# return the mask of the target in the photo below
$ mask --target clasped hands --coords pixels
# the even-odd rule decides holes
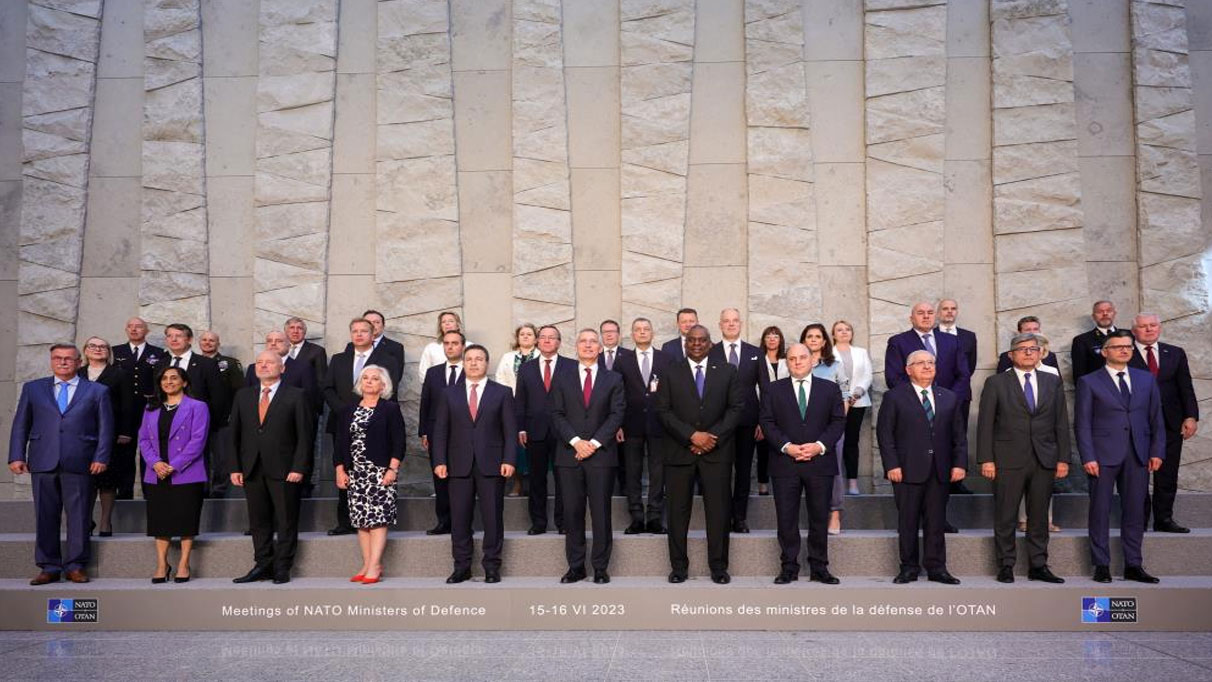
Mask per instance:
[[[989,480],[995,480],[996,476],[996,466],[994,462],[983,462],[981,466],[980,472],[983,477]],[[1055,471],[1054,478],[1058,479],[1067,477],[1069,470],[1069,465],[1064,462],[1058,462]]]
[[[814,442],[800,444],[788,443],[784,449],[785,454],[790,456],[797,461],[809,461],[815,457],[823,454],[823,448],[818,444]]]
[[[158,479],[163,480],[169,477],[176,470],[166,462],[162,461],[158,461],[153,464],[153,469]]]
[[[702,455],[713,450],[717,446],[718,438],[716,435],[709,432],[696,431],[691,434],[690,441],[690,449],[693,454],[698,455]]]

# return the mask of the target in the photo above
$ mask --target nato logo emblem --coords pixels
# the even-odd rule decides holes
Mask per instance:
[[[98,599],[48,599],[47,612],[47,623],[54,624],[63,623],[98,622]]]
[[[1137,601],[1135,597],[1082,597],[1081,622],[1090,624],[1099,623],[1137,623]]]

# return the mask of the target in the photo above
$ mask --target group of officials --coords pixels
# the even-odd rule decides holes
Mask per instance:
[[[608,583],[612,540],[610,499],[621,478],[632,519],[625,533],[667,533],[672,584],[688,579],[687,535],[695,489],[703,498],[711,579],[728,584],[729,532],[748,532],[745,515],[755,441],[766,443],[781,552],[780,585],[799,579],[800,564],[799,504],[807,506],[809,579],[827,584],[840,582],[828,569],[827,529],[848,405],[839,384],[814,373],[818,355],[802,343],[778,348],[769,373],[760,370],[759,348],[740,340],[740,315],[734,308],[722,312],[718,344],[691,308],[678,311],[679,336],[655,348],[649,319],[632,323],[633,350],[618,345],[618,323],[578,331],[573,358],[560,355],[561,332],[553,325],[537,328],[537,354],[518,365],[513,387],[488,378],[489,352],[466,341],[455,313],[439,315],[438,338],[423,354],[419,434],[432,462],[438,523],[429,534],[451,533],[454,570],[446,582],[459,583],[471,577],[473,509],[478,508],[484,528],[483,565],[486,582],[500,581],[504,489],[523,450],[530,462],[530,535],[547,532],[547,466],[555,469],[555,524],[565,536],[566,584],[587,579]],[[24,384],[11,433],[9,463],[13,473],[32,472],[37,519],[37,585],[67,579],[85,583],[95,477],[113,465],[112,485],[121,497],[132,484],[136,446],[144,463],[150,534],[157,536],[157,583],[170,576],[160,541],[196,534],[202,488],[219,495],[228,484],[245,489],[255,566],[235,582],[288,582],[296,550],[300,500],[310,480],[317,425],[327,406],[339,495],[336,534],[357,533],[364,563],[354,582],[378,583],[387,529],[396,522],[395,481],[406,448],[403,421],[394,393],[403,380],[404,346],[383,335],[384,316],[372,309],[349,323],[350,343],[330,359],[323,348],[306,340],[306,323],[295,317],[266,337],[266,346],[243,377],[237,360],[220,354],[217,334],[205,332],[195,353],[192,329],[180,323],[166,327],[166,350],[147,344],[147,324],[135,317],[126,326],[128,342],[112,348],[108,358],[127,378],[105,386],[71,344],[51,346],[51,377]],[[1094,329],[1074,339],[1072,351],[1076,397],[1072,429],[1090,490],[1089,532],[1095,581],[1110,582],[1108,542],[1111,495],[1119,488],[1125,579],[1157,583],[1143,568],[1141,537],[1150,513],[1157,532],[1189,532],[1172,517],[1182,441],[1195,434],[1199,414],[1183,349],[1160,342],[1161,324],[1156,315],[1138,314],[1131,330],[1114,328],[1114,305],[1102,300],[1093,307]],[[956,301],[914,304],[907,332],[889,337],[884,368],[888,387],[875,428],[881,456],[896,499],[901,565],[895,583],[916,581],[923,567],[931,581],[958,584],[945,565],[946,500],[967,473],[970,387],[977,352],[975,334],[956,326]],[[1025,499],[1029,579],[1063,583],[1046,565],[1052,481],[1069,473],[1070,423],[1062,381],[1037,318],[1023,318],[1004,358],[1008,367],[988,378],[981,395],[976,442],[981,475],[993,481],[998,581],[1014,582],[1015,520]],[[185,430],[178,409],[189,400],[206,406]],[[67,511],[67,554],[59,546],[60,512]],[[161,514],[189,517],[153,524],[153,497]],[[593,548],[586,548],[585,509],[593,529]],[[177,578],[189,579],[185,544]],[[648,465],[647,505],[641,484]],[[137,423],[138,443],[127,437]]]

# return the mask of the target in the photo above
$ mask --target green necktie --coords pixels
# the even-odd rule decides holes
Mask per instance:
[[[798,402],[799,412],[802,420],[806,417],[807,402],[807,398],[804,386],[805,379],[798,380],[799,385],[798,392]]]
[[[922,402],[927,418],[931,423],[934,420],[935,414],[927,389],[922,389],[921,392],[922,398]]]

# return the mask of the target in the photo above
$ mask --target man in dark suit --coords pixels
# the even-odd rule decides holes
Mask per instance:
[[[1074,337],[1071,346],[1071,356],[1074,384],[1082,377],[1104,366],[1105,360],[1100,348],[1111,332],[1116,331],[1114,324],[1116,313],[1115,304],[1106,300],[1100,300],[1093,305],[1091,317],[1095,324],[1095,328]]]
[[[803,344],[794,344],[787,349],[786,360],[790,376],[768,384],[762,395],[761,426],[771,449],[769,468],[776,513],[781,554],[781,570],[774,583],[787,584],[798,579],[800,564],[799,504],[803,494],[808,512],[808,558],[811,580],[835,585],[840,581],[828,571],[827,531],[834,478],[839,474],[836,455],[830,450],[842,435],[845,427],[845,410],[840,390],[837,383],[811,376],[812,363],[810,350]]]
[[[483,528],[482,559],[486,583],[499,583],[503,540],[503,506],[505,483],[514,473],[516,457],[515,441],[517,432],[512,393],[507,387],[487,379],[488,351],[480,345],[472,344],[463,351],[464,381],[442,390],[436,402],[436,414],[430,449],[435,476],[449,482],[451,509],[453,570],[446,583],[459,583],[470,579],[473,550],[472,521],[477,499]]]
[[[431,435],[434,431],[438,408],[446,389],[463,382],[463,356],[465,337],[460,331],[448,331],[442,335],[442,344],[446,362],[429,368],[424,378],[419,405],[418,432],[423,446],[430,454],[432,464]],[[436,525],[425,532],[429,535],[440,535],[451,533],[451,506],[448,480],[435,474],[434,479]]]
[[[301,318],[296,316],[288,319],[285,324],[283,329],[289,343],[288,354],[292,361],[300,361],[310,366],[315,376],[317,385],[323,385],[328,363],[328,355],[323,347],[306,339],[307,331],[306,322]]]
[[[1100,348],[1106,366],[1079,378],[1076,389],[1074,425],[1077,445],[1089,483],[1090,502],[1088,528],[1095,582],[1111,583],[1109,545],[1110,510],[1114,491],[1118,490],[1121,504],[1121,542],[1125,566],[1124,579],[1147,583],[1160,582],[1143,569],[1142,544],[1149,473],[1157,471],[1163,464],[1166,437],[1160,390],[1150,371],[1128,367],[1134,348],[1133,336],[1127,329],[1110,332]]]
[[[272,350],[265,350],[258,354],[254,366],[259,386],[242,388],[236,395],[230,418],[231,483],[244,488],[254,549],[254,568],[232,582],[245,583],[272,579],[274,584],[288,583],[297,547],[301,488],[311,471],[314,430],[313,411],[304,392],[281,381],[283,367],[281,354]]]
[[[892,482],[897,509],[900,567],[893,583],[904,584],[918,580],[921,565],[925,567],[929,580],[952,585],[961,582],[947,571],[944,528],[948,484],[964,479],[967,460],[967,434],[955,393],[934,384],[935,360],[927,350],[909,354],[905,370],[909,380],[886,393],[878,415],[877,437],[886,477]],[[923,530],[924,555],[919,563],[918,528]]]
[[[602,351],[599,356],[598,363],[600,367],[612,371],[618,372],[619,368],[616,364],[620,359],[633,354],[632,350],[620,346],[620,327],[617,321],[608,318],[599,324],[599,335],[602,345]],[[616,468],[617,479],[614,495],[626,495],[626,461],[624,456],[619,456],[619,464]]]
[[[686,358],[671,361],[670,368],[657,384],[656,411],[666,433],[664,458],[668,508],[668,542],[671,567],[669,583],[684,583],[688,575],[687,537],[691,513],[695,480],[697,475],[703,500],[708,548],[708,562],[713,582],[723,585],[731,581],[728,571],[732,462],[735,453],[734,434],[745,407],[745,396],[734,367],[726,362],[711,361],[708,357],[712,342],[707,328],[696,324],[686,334]]]
[[[565,511],[565,551],[569,568],[560,583],[577,582],[586,578],[585,561],[586,555],[585,514],[587,498],[593,531],[593,546],[590,561],[594,570],[594,584],[602,584],[610,582],[608,570],[612,547],[611,494],[615,481],[618,458],[616,435],[623,422],[625,407],[623,382],[619,373],[600,369],[598,363],[601,346],[598,334],[594,329],[583,329],[578,333],[576,347],[578,362],[574,371],[555,377],[549,395],[551,427],[556,442],[555,467]]]
[[[1162,328],[1159,316],[1151,313],[1141,313],[1135,317],[1132,330],[1135,340],[1135,348],[1130,366],[1149,371],[1157,382],[1161,396],[1166,435],[1166,453],[1161,468],[1154,473],[1151,505],[1146,505],[1146,516],[1152,511],[1154,532],[1189,533],[1190,529],[1176,522],[1173,516],[1183,441],[1194,436],[1198,428],[1199,411],[1186,353],[1182,348],[1159,341]]]
[[[224,423],[224,416],[230,408],[230,403],[226,402],[227,392],[222,382],[217,363],[210,358],[192,351],[193,331],[187,324],[174,323],[166,326],[165,330],[166,350],[155,366],[156,373],[163,367],[177,366],[185,367],[190,377],[190,383],[186,391],[189,396],[208,404],[211,425]]]
[[[519,444],[526,448],[530,464],[529,479],[529,513],[531,524],[528,535],[544,534],[547,529],[547,495],[548,469],[555,452],[557,436],[551,428],[550,410],[548,394],[556,379],[566,373],[575,375],[576,361],[558,355],[562,335],[556,327],[548,325],[539,329],[537,344],[540,353],[539,357],[520,366],[515,387],[515,409]],[[555,523],[561,534],[565,529],[560,477],[555,477]]]
[[[303,390],[314,413],[318,416],[323,410],[323,401],[319,382],[311,364],[305,361],[294,360],[289,355],[290,345],[285,333],[274,330],[265,335],[265,349],[277,352],[282,361],[284,369],[281,378],[284,384]],[[255,386],[260,383],[255,371],[255,367],[250,365],[246,371],[245,386]]]
[[[133,380],[128,384],[132,392],[129,398],[132,407],[130,413],[133,418],[141,419],[148,399],[155,395],[154,374],[156,365],[164,353],[163,349],[145,341],[149,330],[147,323],[142,318],[132,317],[124,325],[129,342],[112,346],[113,361]],[[120,436],[113,449],[111,456],[112,474],[117,484],[116,499],[132,500],[136,468],[142,473],[143,463],[142,458],[136,458],[137,444],[134,439]],[[119,431],[138,432],[139,422],[119,426]]]
[[[402,374],[402,368],[397,364],[397,360],[383,348],[373,346],[373,324],[364,318],[356,318],[349,323],[351,341],[346,350],[332,356],[329,366],[325,374],[325,383],[322,393],[330,412],[336,413],[348,405],[361,399],[354,392],[355,383],[364,367],[372,365],[384,367],[390,377],[397,373]],[[347,491],[341,488],[338,492],[337,515],[337,525],[326,533],[331,536],[354,534],[350,521]],[[334,420],[329,420],[328,430],[331,435],[336,425]],[[396,400],[399,393],[398,388],[387,400]]]
[[[202,355],[215,361],[221,379],[217,385],[223,392],[223,403],[230,406],[237,390],[245,385],[244,368],[237,358],[220,354],[221,340],[219,334],[211,330],[201,332],[198,337],[199,351]],[[227,421],[230,414],[230,409],[219,415],[221,423],[212,426],[213,444],[208,450],[211,454],[209,465],[210,493],[212,497],[224,497],[231,483],[226,467],[231,455],[222,451],[231,437],[227,432]]]
[[[1069,424],[1063,383],[1058,376],[1037,370],[1040,344],[1034,333],[1020,333],[1012,339],[1010,352],[1014,365],[1011,371],[997,373],[986,378],[981,398],[978,423],[978,459],[982,476],[993,481],[995,547],[999,569],[997,580],[1004,583],[1014,583],[1014,566],[1017,558],[1016,527],[1020,502],[1026,497],[1027,543],[1029,562],[1028,579],[1053,583],[1063,583],[1048,567],[1049,513],[1054,479],[1067,476],[1070,453]]]
[[[656,414],[654,403],[655,388],[669,365],[668,356],[652,346],[653,332],[651,322],[645,318],[637,318],[632,324],[632,338],[635,345],[635,352],[620,358],[616,367],[624,382],[626,408],[622,430],[626,478],[625,489],[632,523],[623,532],[628,535],[642,533],[665,534],[663,521],[665,494],[662,438],[664,431]],[[643,470],[645,460],[648,464],[649,482],[646,509],[643,493]]]
[[[104,472],[108,464],[116,430],[108,390],[104,385],[79,378],[76,373],[80,359],[78,348],[69,344],[54,344],[49,351],[52,376],[30,381],[23,385],[12,425],[8,463],[12,474],[31,473],[36,516],[35,559],[41,571],[29,584],[40,585],[59,581],[62,573],[73,583],[90,582],[86,570],[90,557],[89,525],[92,509],[92,475]],[[60,543],[61,516],[67,520],[66,556],[62,553]]]
[[[376,351],[382,348],[383,352],[395,358],[395,363],[399,368],[400,375],[391,375],[393,384],[397,389],[397,393],[403,393],[402,374],[406,362],[404,348],[402,344],[384,335],[385,323],[385,316],[377,310],[370,309],[365,311],[359,319],[365,319],[373,325],[373,346]],[[348,351],[352,349],[353,344],[349,343],[344,350]]]
[[[1038,317],[1032,316],[1026,316],[1019,319],[1016,326],[1017,334],[1042,334],[1042,326]],[[1007,350],[999,356],[997,372],[1004,372],[1014,366],[1011,356],[1011,351]],[[1050,353],[1043,359],[1043,363],[1057,370],[1057,374],[1059,377],[1059,366],[1056,353]]]
[[[975,373],[978,357],[978,340],[976,334],[970,330],[962,328],[957,326],[958,304],[955,299],[941,299],[937,307],[938,323],[936,327],[936,331],[954,336],[958,339],[960,349],[967,361],[968,373],[970,379]],[[961,403],[960,409],[966,429],[969,420],[971,400],[971,389],[969,384],[968,398]],[[956,494],[967,494],[971,493],[961,480],[951,485],[951,493]]]
[[[762,350],[741,339],[742,321],[737,308],[727,308],[721,311],[719,324],[722,338],[709,352],[709,359],[716,362],[727,362],[737,370],[737,378],[744,396],[745,406],[734,434],[734,467],[731,504],[731,531],[738,533],[748,533],[747,512],[751,488],[752,466],[758,432],[759,404],[757,390],[759,375],[763,368]]]
[[[677,311],[676,319],[679,332],[679,336],[666,342],[660,349],[673,361],[685,359],[686,355],[685,348],[686,336],[691,328],[699,324],[696,310],[692,308],[683,308]]]

